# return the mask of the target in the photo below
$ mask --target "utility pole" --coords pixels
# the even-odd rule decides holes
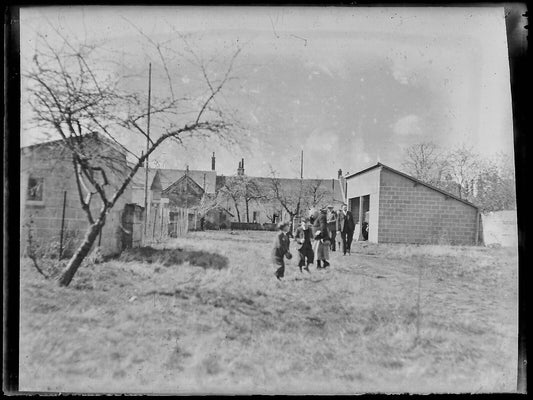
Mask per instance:
[[[303,179],[303,148],[301,151],[301,174],[300,179]]]
[[[147,156],[145,160],[145,182],[144,205],[144,227],[143,234],[144,238],[146,238],[147,227],[148,219],[148,165],[149,161]],[[147,124],[147,138],[146,147],[147,155],[149,150],[150,140],[150,124],[151,102],[151,63],[149,63],[149,69],[148,92],[148,101]]]

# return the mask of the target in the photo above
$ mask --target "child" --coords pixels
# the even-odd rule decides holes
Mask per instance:
[[[315,256],[317,263],[317,269],[322,269],[326,268],[330,265],[328,261],[329,255],[330,238],[327,226],[327,218],[325,209],[320,210],[312,209],[310,212],[314,219],[313,228],[313,235],[315,240],[314,245]]]
[[[314,261],[314,254],[311,242],[312,233],[310,228],[309,230],[309,219],[307,218],[302,220],[301,226],[297,228],[295,235],[295,239],[299,245],[298,252],[299,257],[298,264],[301,273],[302,271],[302,266],[309,273],[309,265],[312,265]]]
[[[289,247],[290,243],[289,239],[288,234],[290,227],[288,222],[282,222],[278,224],[279,231],[274,241],[274,245],[272,254],[274,266],[277,268],[275,274],[276,278],[279,280],[284,277],[285,265],[284,258],[291,259],[292,255],[289,251]]]

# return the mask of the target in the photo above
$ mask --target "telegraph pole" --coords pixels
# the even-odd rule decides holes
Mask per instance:
[[[148,218],[148,165],[149,159],[148,161],[148,154],[145,161],[145,173],[144,208],[144,229],[143,231],[145,239],[146,237]],[[147,130],[146,155],[148,153],[150,142],[150,124],[151,102],[151,63],[149,63],[149,70],[148,93],[148,101],[147,124]]]
[[[301,174],[300,179],[303,179],[303,148],[301,151]]]

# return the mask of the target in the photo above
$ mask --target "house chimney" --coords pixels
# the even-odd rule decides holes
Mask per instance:
[[[213,152],[211,163],[211,167],[212,171],[215,171],[215,152]]]
[[[237,171],[238,175],[244,175],[244,157],[241,161],[240,163],[239,161],[239,166]]]
[[[342,176],[342,169],[339,169],[338,172],[338,178],[339,180]]]

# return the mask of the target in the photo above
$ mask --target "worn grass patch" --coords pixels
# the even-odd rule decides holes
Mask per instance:
[[[53,280],[44,280],[26,259],[21,266],[20,360],[19,380],[21,389],[68,392],[185,393],[346,394],[370,392],[511,392],[516,390],[517,308],[516,252],[512,250],[442,246],[352,245],[353,255],[331,254],[331,268],[301,274],[294,260],[288,263],[284,282],[276,281],[270,255],[274,232],[197,232],[164,244],[166,248],[136,249],[117,259],[80,268],[69,288],[59,288]],[[222,263],[224,267],[197,267],[202,263]]]
[[[185,250],[180,248],[170,249],[158,249],[148,246],[138,248],[128,249],[121,254],[118,259],[124,262],[142,262],[152,264],[157,263],[167,267],[175,265],[180,265],[187,262],[191,265],[205,268],[222,269],[228,266],[228,258],[217,254],[204,251],[190,250]]]

